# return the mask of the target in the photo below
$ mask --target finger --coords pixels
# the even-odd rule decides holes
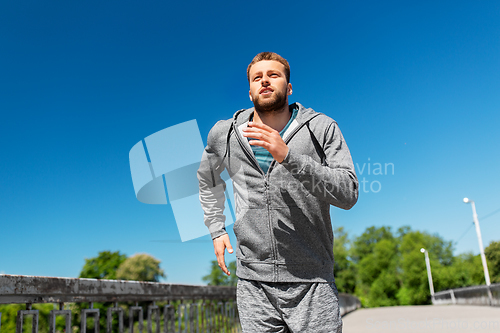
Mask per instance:
[[[230,242],[229,237],[226,239],[225,239],[224,243],[227,249],[230,254],[233,253],[233,249]]]
[[[221,255],[221,256],[217,258],[217,263],[218,263],[221,270],[228,275],[232,275],[231,274],[227,268],[226,266],[226,262],[224,260],[224,255]]]
[[[221,246],[219,244],[215,250],[216,258],[217,258],[217,262],[219,266],[223,271],[225,267],[225,259],[224,248]]]
[[[250,140],[249,143],[250,145],[259,146],[264,148],[268,150],[268,152],[270,148],[271,150],[271,144],[267,142],[258,140]]]
[[[271,141],[271,138],[267,135],[260,132],[250,132],[242,134],[246,137],[255,139],[259,139],[264,141],[269,142]]]
[[[218,264],[221,269],[225,274],[230,275],[230,273],[225,264],[224,255],[225,254],[222,254],[218,256],[217,257]]]
[[[243,134],[258,134],[256,133],[265,134],[270,134],[270,132],[268,131],[263,130],[263,129],[251,127],[248,127],[243,129]]]
[[[265,131],[272,132],[278,132],[269,126],[263,123],[251,122],[249,122],[248,125],[249,127],[253,127],[261,129]]]
[[[222,237],[221,238],[223,243],[223,247],[227,249],[229,253],[233,253],[233,249],[230,243],[230,240],[228,235],[227,234]],[[231,274],[227,267],[226,268],[224,257],[224,249],[222,252],[222,266],[220,266],[224,273],[228,275],[228,276]]]
[[[244,128],[243,136],[253,138],[264,139],[269,142],[272,140],[276,139],[281,138],[278,132],[271,132],[256,128],[246,128],[245,130]]]

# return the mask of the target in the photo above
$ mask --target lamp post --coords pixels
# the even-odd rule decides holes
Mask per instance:
[[[479,223],[476,212],[475,205],[474,201],[467,198],[463,198],[464,203],[470,203],[472,207],[473,215],[473,219],[475,226],[478,239],[479,246],[482,263],[484,271],[485,279],[487,287],[491,285],[490,280],[489,273],[485,256],[484,251],[481,234]]]
[[[466,203],[470,203],[472,207],[473,215],[473,220],[475,225],[480,251],[481,258],[484,272],[487,289],[489,300],[491,305],[492,300],[492,296],[490,288],[490,278],[483,246],[480,228],[474,201],[464,197],[463,202]]]
[[[434,290],[432,278],[430,262],[427,250],[423,248],[419,251],[425,254],[425,259],[427,270],[429,285],[431,296],[432,303],[434,304]]]

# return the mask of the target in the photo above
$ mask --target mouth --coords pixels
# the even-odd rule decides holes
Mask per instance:
[[[267,95],[272,94],[273,90],[273,89],[269,87],[264,87],[266,88],[262,88],[259,93],[262,95]]]

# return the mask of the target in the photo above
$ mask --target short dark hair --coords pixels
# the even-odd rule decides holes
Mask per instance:
[[[261,52],[255,56],[247,68],[247,78],[250,83],[249,71],[250,73],[250,68],[256,63],[260,61],[267,60],[272,60],[277,61],[284,65],[285,69],[285,73],[287,82],[288,84],[290,81],[290,68],[289,64],[286,59],[276,53],[272,52]]]

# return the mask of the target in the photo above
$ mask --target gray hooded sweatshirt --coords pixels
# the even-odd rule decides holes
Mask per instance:
[[[237,111],[231,119],[218,122],[210,131],[198,172],[201,204],[204,210],[204,219],[213,239],[226,233],[224,212],[225,183],[221,176],[223,169],[227,171],[232,180],[235,199],[236,220],[233,229],[236,236],[237,277],[266,282],[334,282],[333,234],[330,216],[330,205],[349,210],[356,202],[358,197],[358,183],[350,153],[336,122],[328,116],[296,103],[292,107],[298,108],[298,115],[282,137],[290,150],[281,164],[274,160],[265,174],[260,167],[246,138],[242,134],[242,130],[246,125],[255,108]]]

